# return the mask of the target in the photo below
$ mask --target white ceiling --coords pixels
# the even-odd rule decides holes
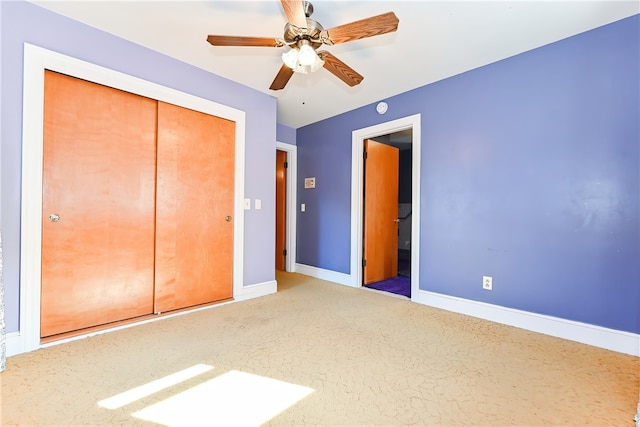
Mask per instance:
[[[269,94],[278,99],[278,122],[294,129],[463,72],[588,30],[639,13],[640,4],[637,0],[563,1],[415,1],[315,0],[312,18],[328,28],[394,10],[399,19],[398,32],[326,47],[330,52],[364,76],[364,82],[351,88],[324,69],[309,75],[294,74],[284,90],[272,92],[268,89],[281,65],[280,55],[287,48],[247,47],[215,47],[206,42],[207,34],[271,37],[282,37],[286,17],[278,0],[249,1],[245,0],[225,1],[212,0],[174,1],[152,0],[122,1],[69,1],[39,0],[34,3],[154,50]]]

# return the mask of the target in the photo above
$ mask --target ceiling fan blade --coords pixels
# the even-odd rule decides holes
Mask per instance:
[[[363,76],[358,73],[336,57],[327,51],[317,51],[318,55],[324,62],[324,68],[333,74],[347,84],[352,87],[359,84],[364,78]]]
[[[291,68],[284,64],[283,64],[280,69],[278,73],[272,83],[270,87],[271,90],[280,90],[284,88],[290,79],[294,72]]]
[[[282,6],[287,17],[288,22],[293,25],[299,28],[307,28],[307,24],[306,15],[304,9],[303,0],[281,0]]]
[[[244,46],[267,47],[278,47],[283,46],[283,42],[276,38],[258,37],[231,36],[217,35],[209,35],[206,41],[215,46]]]
[[[333,44],[343,43],[396,31],[398,27],[399,19],[392,11],[387,13],[356,21],[325,30],[321,33],[321,37],[325,37],[329,40],[326,43],[330,45]]]

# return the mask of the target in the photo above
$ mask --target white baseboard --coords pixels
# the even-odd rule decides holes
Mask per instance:
[[[523,311],[437,293],[420,290],[418,296],[414,301],[426,305],[495,322],[512,326],[548,335],[578,342],[618,352],[640,357],[640,335],[606,328],[570,320]]]
[[[618,352],[640,357],[640,335],[569,320],[485,303],[427,291],[419,290],[417,297],[412,297],[412,301],[421,304],[520,328],[527,330],[594,346]],[[353,287],[350,275],[301,264],[295,264],[295,272],[315,278]]]
[[[242,301],[272,294],[277,292],[277,283],[274,279],[274,281],[270,281],[256,284],[252,285],[244,286],[240,295],[233,296],[235,301]]]
[[[5,338],[6,348],[6,356],[8,357],[19,354],[23,352],[22,347],[22,343],[20,337],[20,332],[12,332],[6,334]]]
[[[578,342],[618,352],[640,357],[640,335],[606,328],[574,321],[528,312],[431,292],[420,290],[418,296],[413,301],[425,305],[475,317],[528,330]],[[305,265],[296,264],[296,272],[327,281],[350,286],[350,276],[344,274]],[[242,296],[236,297],[236,301],[247,300],[277,292],[277,285],[276,281],[271,281],[244,287]],[[7,357],[19,354],[23,352],[22,344],[19,331],[6,334],[6,353]]]
[[[295,266],[295,272],[312,277],[319,279],[328,281],[352,287],[352,282],[351,275],[347,274],[319,268],[302,264],[296,263]]]

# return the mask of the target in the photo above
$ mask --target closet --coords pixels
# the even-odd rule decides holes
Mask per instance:
[[[235,122],[53,72],[45,71],[44,108],[41,316],[41,338],[148,315],[214,302],[232,297],[234,170]]]

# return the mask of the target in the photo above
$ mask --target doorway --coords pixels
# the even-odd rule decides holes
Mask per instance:
[[[285,271],[285,264],[287,255],[286,238],[286,180],[288,164],[287,161],[287,152],[278,149],[276,152],[276,232],[275,259],[275,269],[281,271]]]
[[[367,139],[364,144],[364,162],[363,253],[363,285],[368,288],[411,298],[411,236],[412,138],[412,129],[407,129],[402,131]]]
[[[277,205],[282,202],[284,205],[276,207],[276,262],[275,269],[280,271],[295,272],[296,236],[296,206],[297,202],[296,191],[297,167],[297,147],[294,145],[280,142],[276,142],[276,162],[280,162],[282,157],[286,162],[286,166],[283,183],[279,182],[278,173],[278,167],[276,164],[276,193],[280,192],[284,193],[283,201],[276,200]],[[277,262],[278,252],[283,250],[286,251],[283,268],[279,268]],[[284,220],[281,224],[278,215],[278,209],[284,209]],[[283,187],[278,190],[279,185]]]
[[[419,261],[419,241],[420,229],[419,225],[420,211],[420,135],[421,115],[417,114],[365,128],[352,131],[352,173],[351,246],[351,287],[362,287],[364,278],[362,264],[364,249],[363,241],[364,225],[363,217],[364,201],[364,169],[363,150],[365,140],[398,133],[403,133],[410,135],[411,147],[410,155],[411,171],[411,178],[410,203],[403,208],[410,209],[411,214],[406,219],[409,228],[410,238],[403,240],[410,242],[402,248],[404,252],[399,252],[398,262],[401,256],[408,256],[408,274],[411,279],[411,300],[418,300],[420,270]]]

